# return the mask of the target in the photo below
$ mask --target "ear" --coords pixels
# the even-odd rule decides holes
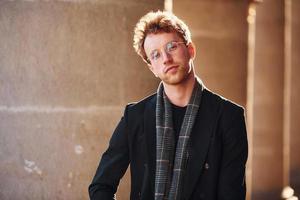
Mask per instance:
[[[190,42],[187,46],[189,54],[191,59],[194,59],[196,55],[196,45],[195,47],[194,43]]]

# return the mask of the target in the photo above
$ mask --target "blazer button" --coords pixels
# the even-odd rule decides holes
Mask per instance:
[[[209,164],[207,163],[205,163],[204,167],[207,171],[209,168]]]

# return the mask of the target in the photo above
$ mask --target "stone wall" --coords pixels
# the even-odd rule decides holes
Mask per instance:
[[[129,102],[138,100],[156,90],[157,81],[134,51],[132,45],[133,28],[140,17],[150,10],[162,9],[164,4],[163,0],[155,0],[150,4],[147,0],[110,1],[106,0],[52,1],[13,1],[5,0],[0,2],[0,161],[0,199],[88,199],[87,188],[94,174],[101,155],[106,148],[110,137],[123,112],[124,106]],[[121,184],[118,196],[122,199],[128,199],[130,183],[127,174]]]
[[[149,10],[163,9],[165,1],[161,0],[129,0],[125,1],[119,0],[37,0],[27,1],[1,0],[0,5],[0,189],[0,199],[88,199],[87,188],[94,174],[102,153],[107,147],[109,139],[123,112],[124,106],[129,102],[138,100],[155,91],[158,81],[135,53],[132,47],[133,28],[138,19]],[[300,110],[299,106],[300,88],[299,80],[300,50],[300,0],[265,0],[248,10],[250,1],[242,0],[213,1],[209,0],[194,1],[166,0],[169,5],[173,5],[173,12],[185,21],[191,29],[193,40],[197,48],[197,54],[195,62],[196,72],[208,88],[241,105],[246,108],[249,145],[249,158],[247,166],[247,177],[248,199],[279,199],[282,187],[290,185],[299,197],[300,190],[299,128]],[[118,191],[119,199],[129,199],[130,180],[127,172]]]

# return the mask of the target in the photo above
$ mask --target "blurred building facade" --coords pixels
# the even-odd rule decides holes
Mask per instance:
[[[261,3],[245,0],[202,0],[198,1],[162,0],[113,0],[73,0],[49,1],[37,0],[27,1],[1,0],[0,5],[0,188],[0,199],[88,199],[87,188],[95,172],[100,156],[106,148],[111,134],[122,114],[124,107],[128,102],[136,101],[156,91],[158,81],[134,52],[132,45],[133,28],[138,19],[148,11],[167,8],[184,20],[191,29],[193,40],[197,48],[197,54],[195,62],[196,71],[208,88],[240,104],[246,108],[250,152],[247,168],[248,199],[278,199],[284,186],[290,185],[298,196],[300,191],[300,157],[298,156],[300,139],[299,130],[300,109],[298,103],[300,99],[300,85],[298,77],[300,71],[300,0],[265,0]],[[119,199],[128,199],[130,184],[128,171],[122,181],[117,195]]]

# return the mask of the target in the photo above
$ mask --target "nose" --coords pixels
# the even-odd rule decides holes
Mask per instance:
[[[163,63],[166,64],[172,62],[172,58],[171,54],[165,51],[162,51],[162,55]]]

